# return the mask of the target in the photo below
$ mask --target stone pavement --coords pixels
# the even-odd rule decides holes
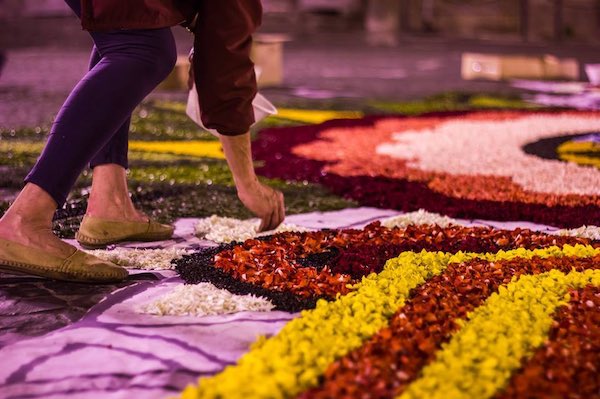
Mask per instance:
[[[282,87],[263,89],[264,94],[277,105],[296,106],[323,106],[329,103],[336,107],[352,108],[371,100],[407,100],[447,91],[514,92],[507,83],[476,81],[465,82],[460,77],[460,59],[462,52],[541,54],[549,53],[559,56],[576,57],[581,63],[600,62],[600,53],[595,46],[578,44],[566,45],[525,44],[517,42],[473,41],[426,36],[401,36],[395,46],[374,46],[362,32],[320,32],[292,34],[292,40],[285,44],[284,63],[284,83]],[[31,28],[22,25],[9,24],[0,31],[0,43],[8,52],[8,61],[0,77],[0,127],[8,128],[49,124],[69,92],[86,70],[90,44],[86,33],[82,32],[76,18],[41,19],[38,24],[41,34],[31,35]],[[186,54],[190,46],[191,36],[180,27],[174,28],[180,54]],[[185,93],[167,93],[163,92],[150,95],[154,97],[185,100]]]

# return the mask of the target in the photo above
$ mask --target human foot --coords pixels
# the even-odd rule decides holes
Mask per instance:
[[[115,264],[71,247],[72,251],[66,254],[58,255],[45,250],[36,248],[31,245],[24,245],[11,240],[0,238],[0,271],[12,274],[18,273],[43,277],[56,280],[91,283],[107,283],[120,282],[128,276],[127,270]]]
[[[120,281],[127,277],[127,271],[121,267],[80,251],[56,237],[51,231],[52,219],[56,205],[53,199],[41,188],[33,184],[27,184],[15,201],[0,220],[0,270],[40,276],[59,280],[102,283]]]
[[[56,207],[56,202],[42,189],[37,185],[29,183],[24,188],[15,201],[0,220],[0,238],[12,242],[36,249],[45,251],[51,255],[62,257],[72,254],[76,248],[57,238],[51,230],[52,220]]]
[[[86,212],[86,216],[107,220],[125,222],[137,222],[144,223],[149,221],[149,217],[142,212],[137,210],[130,199],[124,200],[102,200],[90,197]]]
[[[0,220],[0,239],[19,244],[31,248],[46,252],[50,255],[60,257],[67,257],[76,251],[75,247],[59,239],[48,226],[29,221],[21,221],[16,218],[8,216]]]
[[[152,220],[142,222],[122,221],[109,220],[90,216],[85,216],[76,235],[77,241],[85,248],[102,248],[109,245],[125,241],[160,241],[170,239],[174,231],[173,226],[158,223]]]
[[[126,178],[126,171],[122,166],[115,164],[97,165],[93,170],[92,186],[86,214],[75,237],[81,245],[88,248],[101,248],[108,245],[124,241],[159,241],[169,239],[173,233],[173,227],[155,222],[136,209],[129,195]]]
[[[87,209],[86,216],[107,220],[125,222],[148,222],[149,218],[144,214],[136,209],[129,195],[126,177],[126,171],[122,166],[115,164],[97,165],[93,170],[93,175],[92,186]]]

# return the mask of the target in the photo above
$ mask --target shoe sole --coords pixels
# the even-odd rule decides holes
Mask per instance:
[[[37,265],[1,260],[0,261],[0,271],[14,274],[41,277],[56,280],[81,283],[92,283],[96,284],[103,283],[114,283],[123,281],[126,277],[124,278],[110,276],[86,275],[74,277],[71,274],[58,272],[54,270]]]
[[[77,241],[83,248],[92,250],[105,248],[110,245],[127,242],[142,242],[163,241],[171,239],[173,233],[168,234],[164,233],[160,233],[150,234],[146,233],[138,235],[124,237],[122,238],[103,241],[104,240],[94,239],[77,233],[75,237]]]

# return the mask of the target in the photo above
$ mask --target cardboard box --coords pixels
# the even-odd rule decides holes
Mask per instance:
[[[552,55],[536,56],[463,53],[462,58],[461,75],[464,80],[473,80],[478,79],[498,81],[512,79],[537,79],[560,80],[579,80],[579,65],[577,60],[570,58],[560,59]]]
[[[254,36],[251,57],[256,67],[258,87],[265,87],[280,86],[283,82],[283,46],[285,42],[289,41],[289,37],[285,35],[275,34],[259,34]]]
[[[286,35],[268,34],[261,34],[254,37],[251,56],[256,67],[257,77],[257,82],[259,87],[279,86],[283,83],[283,44],[290,39]],[[168,91],[188,91],[187,83],[190,64],[187,56],[178,56],[175,67],[169,75],[157,88],[157,90]]]
[[[176,65],[169,75],[163,82],[159,84],[156,90],[169,91],[188,91],[188,80],[190,63],[187,56],[181,56],[181,55],[177,57]]]

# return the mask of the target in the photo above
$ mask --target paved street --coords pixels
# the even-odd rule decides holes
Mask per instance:
[[[545,54],[574,57],[582,63],[600,61],[598,47],[583,45],[563,45],[523,44],[517,41],[472,41],[431,37],[405,36],[400,38],[396,47],[372,46],[363,33],[356,31],[349,33],[322,32],[297,34],[285,45],[284,60],[284,83],[282,87],[262,90],[277,105],[306,106],[317,101],[336,98],[335,105],[349,108],[366,100],[401,100],[414,99],[446,91],[466,91],[501,92],[514,91],[505,83],[483,82],[465,82],[460,77],[460,57],[464,51],[494,53]],[[90,41],[86,33],[82,32],[76,18],[65,17],[40,20],[41,35],[31,36],[31,28],[20,26],[4,27],[0,35],[0,42],[4,48],[8,48],[8,61],[0,78],[0,118],[2,127],[30,126],[49,123],[69,92],[86,70]],[[174,28],[180,54],[188,53],[191,36],[182,28]],[[153,93],[152,96],[185,99],[185,93]]]

